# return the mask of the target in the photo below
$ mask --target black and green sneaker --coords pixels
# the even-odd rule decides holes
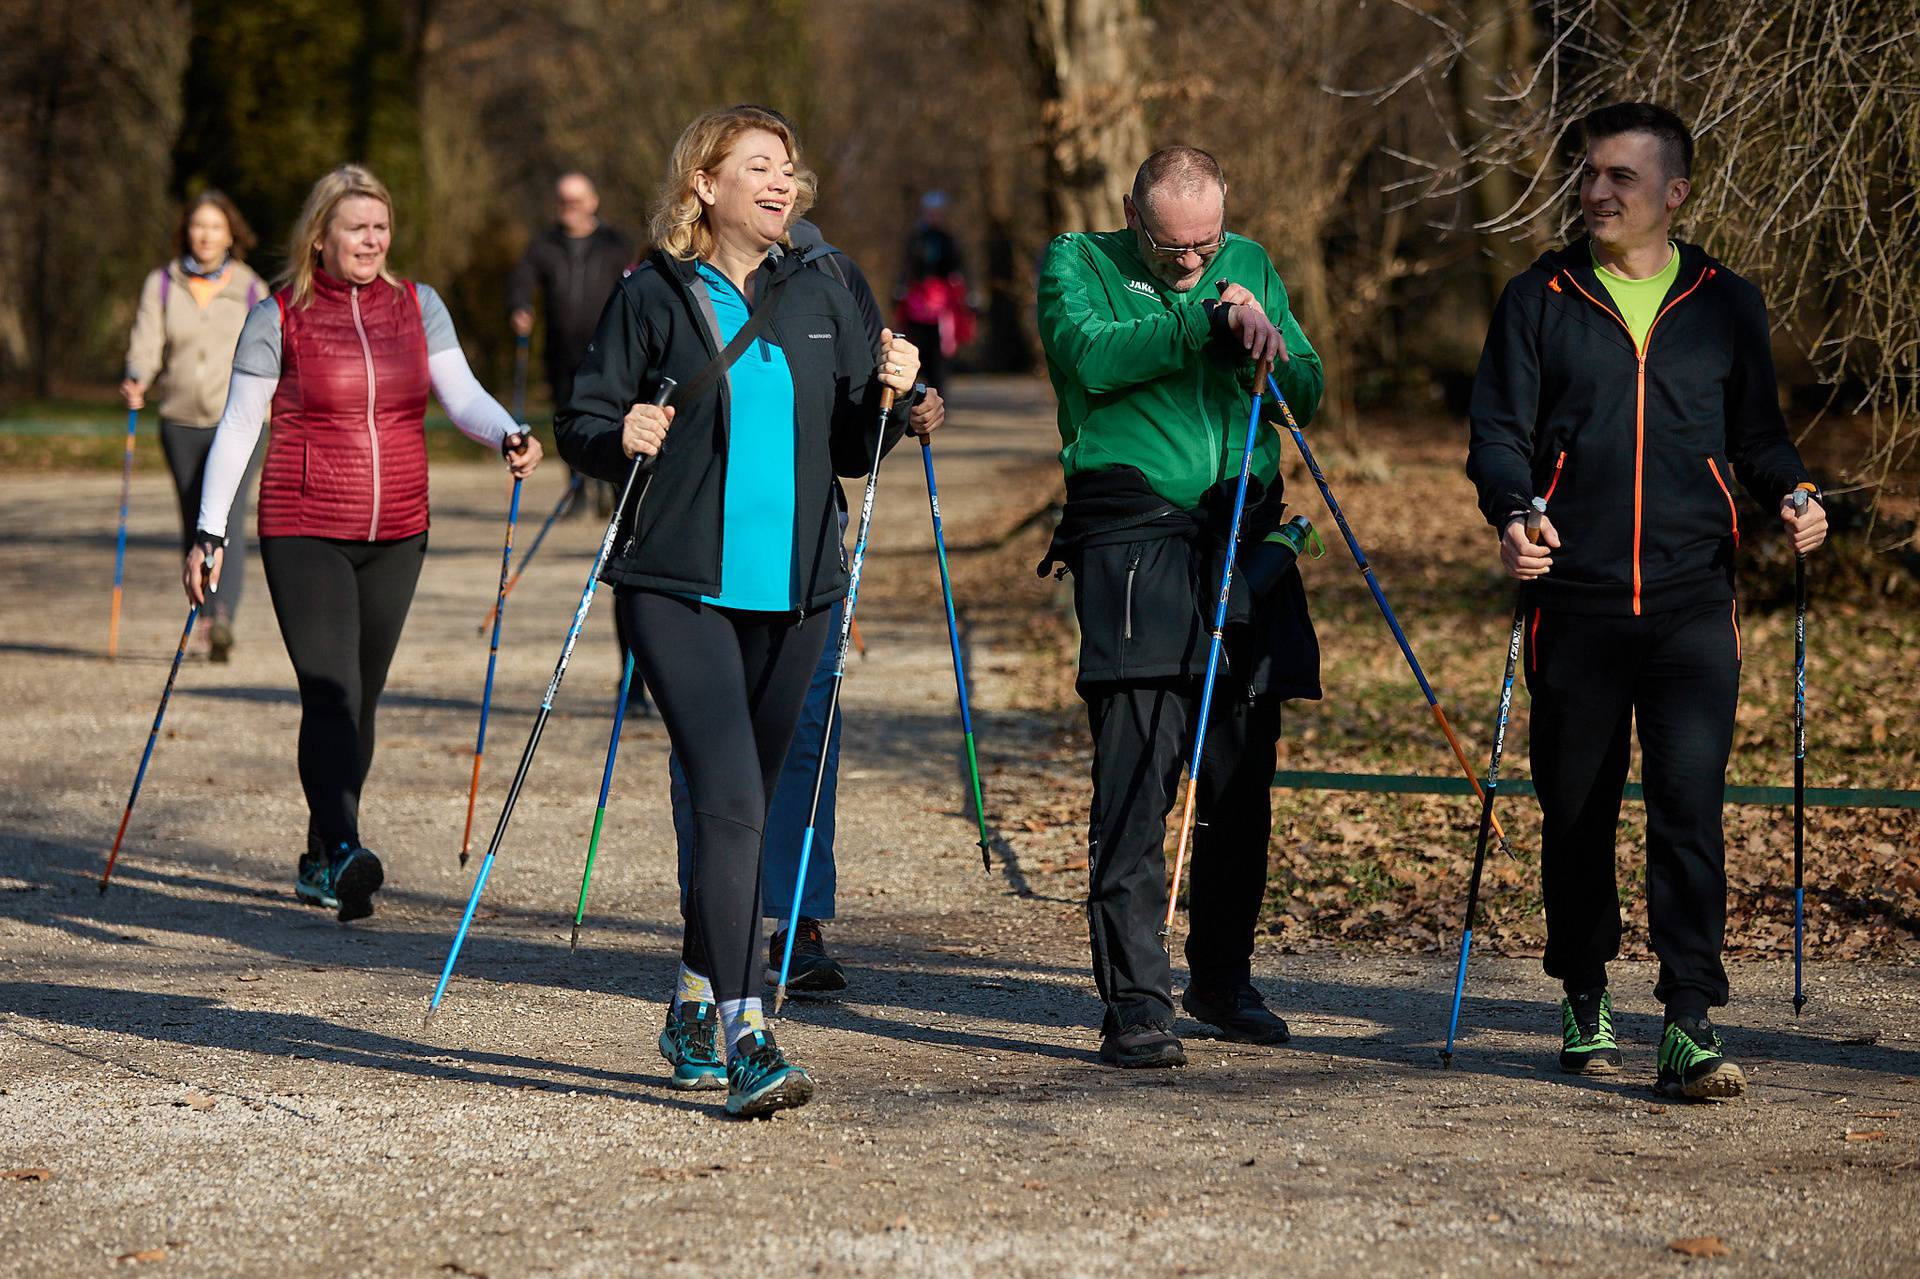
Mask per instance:
[[[324,849],[310,849],[299,857],[295,886],[296,896],[303,901],[332,910],[339,910],[340,903],[333,886],[333,860]]]
[[[1622,1071],[1622,1060],[1612,1028],[1610,991],[1603,990],[1562,998],[1563,1045],[1559,1058],[1561,1072],[1596,1077],[1614,1076]]]
[[[1741,1069],[1725,1057],[1718,1035],[1705,1017],[1682,1017],[1666,1022],[1659,1052],[1659,1068],[1654,1090],[1663,1096],[1696,1100],[1731,1100],[1745,1095],[1746,1083]]]

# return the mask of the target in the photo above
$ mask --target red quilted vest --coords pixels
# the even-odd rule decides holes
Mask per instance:
[[[281,374],[273,399],[269,446],[262,472],[257,526],[261,537],[300,536],[366,541],[406,538],[425,531],[429,522],[424,416],[431,388],[425,334],[418,299],[409,281],[397,287],[380,280],[359,287],[317,271],[310,305],[293,306],[287,289],[276,293],[282,320]]]

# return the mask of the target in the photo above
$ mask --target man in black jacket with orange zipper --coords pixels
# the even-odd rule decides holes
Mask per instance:
[[[1682,120],[1660,106],[1626,103],[1587,116],[1580,196],[1586,238],[1544,256],[1508,284],[1495,311],[1472,394],[1469,470],[1509,575],[1528,584],[1525,675],[1532,700],[1531,759],[1544,817],[1541,863],[1547,925],[1546,972],[1563,983],[1561,1069],[1591,1076],[1620,1072],[1605,965],[1617,956],[1621,930],[1615,871],[1615,829],[1637,720],[1647,809],[1647,925],[1661,968],[1655,992],[1667,1009],[1655,1087],[1670,1096],[1737,1098],[1746,1086],[1707,1018],[1729,999],[1723,952],[1726,889],[1721,811],[1742,659],[1733,572],[1741,518],[1733,481],[1779,518],[1800,554],[1822,544],[1827,520],[1817,500],[1795,515],[1793,491],[1816,492],[1780,414],[1765,308],[1756,288],[1697,247],[1670,240],[1671,222],[1689,195],[1693,140]],[[1522,518],[1536,495],[1548,503],[1541,546],[1528,543]]]

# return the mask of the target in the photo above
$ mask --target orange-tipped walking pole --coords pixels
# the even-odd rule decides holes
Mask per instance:
[[[107,654],[110,659],[117,657],[119,625],[122,605],[123,580],[127,535],[131,477],[137,433],[138,410],[130,408],[124,446],[122,483],[119,508],[116,556],[111,601]]]
[[[1271,362],[1263,359],[1258,366],[1235,501],[1229,525],[1221,582],[1213,616],[1208,658],[1191,751],[1173,874],[1168,894],[1167,914],[1161,932],[1162,945],[1170,951],[1173,922],[1177,909],[1180,884],[1193,830],[1197,785],[1214,688],[1223,646],[1224,629],[1249,481],[1252,454],[1257,443],[1262,402]]]

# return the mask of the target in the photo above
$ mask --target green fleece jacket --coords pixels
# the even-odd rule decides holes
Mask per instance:
[[[1290,311],[1285,289],[1265,250],[1254,241],[1230,233],[1198,283],[1184,294],[1166,291],[1140,257],[1131,230],[1063,234],[1050,242],[1038,289],[1039,331],[1058,405],[1062,462],[1067,476],[1128,465],[1140,469],[1155,492],[1182,509],[1193,510],[1206,490],[1224,476],[1238,475],[1251,400],[1253,367],[1240,350],[1213,342],[1205,301],[1219,298],[1215,281],[1228,280],[1251,291],[1280,330],[1290,359],[1276,367],[1277,379],[1297,420],[1305,425],[1319,404],[1324,381],[1321,363]],[[1262,431],[1251,472],[1265,484],[1273,481],[1281,452],[1278,432]]]

